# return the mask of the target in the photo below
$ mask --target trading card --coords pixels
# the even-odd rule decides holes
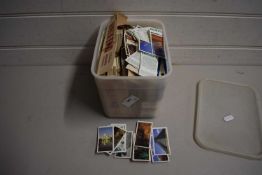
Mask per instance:
[[[115,146],[113,151],[112,153],[122,152],[126,152],[126,135],[125,133],[117,145],[113,145]],[[126,130],[126,124],[111,124],[111,126],[114,126],[119,128],[123,130]]]
[[[133,135],[133,131],[127,131],[126,136],[126,152],[120,153],[116,153],[115,156],[117,158],[131,158],[132,151]]]
[[[118,142],[119,144],[121,140],[124,135],[125,135],[126,131],[118,127],[115,126],[113,127],[114,131],[114,138],[113,136],[114,140],[114,147],[115,145],[114,149],[118,146]]]
[[[155,56],[142,53],[141,54],[141,60],[139,70],[139,75],[144,76],[157,76],[158,70],[158,60]]]
[[[112,126],[105,126],[103,127],[99,127],[98,130],[97,151],[98,153],[103,152],[109,152],[113,151],[114,145],[114,140],[113,133],[114,131]]]
[[[137,146],[149,148],[150,146],[150,140],[151,132],[153,124],[152,122],[147,122],[139,121],[137,122],[136,131],[135,146]]]
[[[126,133],[125,133],[122,138],[119,142],[115,147],[113,151],[113,153],[126,152]]]
[[[167,155],[152,155],[152,161],[153,163],[162,162],[169,162],[169,156]]]
[[[156,34],[150,31],[150,35],[153,49],[153,54],[154,54],[159,57],[164,58],[165,58],[164,47],[163,36],[156,35]]]
[[[139,40],[139,51],[144,52],[150,54],[154,53],[153,52],[152,50],[152,46],[151,42],[147,42],[142,40]]]
[[[133,156],[132,160],[135,161],[150,161],[151,157],[150,156],[150,148],[146,148],[137,146],[134,146],[133,151]]]
[[[170,154],[170,149],[168,135],[167,128],[165,127],[156,127],[158,128],[153,128],[152,134],[153,136],[153,151],[154,155],[166,155]]]

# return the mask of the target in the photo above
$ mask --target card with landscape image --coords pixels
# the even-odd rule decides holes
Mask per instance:
[[[153,146],[152,148],[154,155],[169,155],[170,153],[170,148],[168,134],[167,127],[156,127],[158,128],[153,128],[152,132],[153,142]]]
[[[136,131],[135,146],[137,146],[149,148],[150,146],[151,131],[152,129],[153,124],[154,123],[150,122],[139,121],[137,122]]]
[[[112,126],[102,126],[104,127],[99,127],[98,130],[97,148],[97,150],[98,153],[105,152],[109,152],[113,151],[114,145],[113,128]]]

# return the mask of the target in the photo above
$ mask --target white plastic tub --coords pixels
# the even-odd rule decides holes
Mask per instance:
[[[98,90],[105,114],[109,117],[129,117],[127,118],[155,117],[155,112],[158,106],[158,104],[161,100],[168,80],[172,72],[172,67],[170,55],[168,48],[168,44],[165,29],[163,23],[157,20],[133,20],[128,20],[128,24],[132,25],[149,26],[162,29],[164,38],[164,47],[166,59],[167,69],[167,74],[163,76],[150,77],[134,76],[136,77],[118,76],[101,76],[96,73],[98,62],[99,56],[99,52],[101,45],[101,38],[107,25],[108,21],[105,21],[101,24],[95,48],[91,67],[91,71],[95,79]],[[128,101],[128,97],[132,97],[131,98],[130,104]],[[131,99],[135,97],[135,100]]]

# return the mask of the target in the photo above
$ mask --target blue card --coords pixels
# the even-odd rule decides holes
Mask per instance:
[[[147,41],[140,40],[139,49],[142,53],[143,52],[147,53],[152,54],[152,44],[149,42],[145,42]]]

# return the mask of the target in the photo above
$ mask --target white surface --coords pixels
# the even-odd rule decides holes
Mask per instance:
[[[0,82],[1,86],[0,97],[0,114],[1,118],[0,127],[0,159],[1,163],[0,174],[25,174],[29,175],[42,174],[108,174],[109,170],[111,174],[151,174],[204,175],[218,175],[247,174],[258,175],[262,174],[262,161],[250,160],[205,150],[199,147],[193,140],[193,131],[196,95],[196,85],[198,81],[205,78],[229,81],[233,81],[237,83],[248,84],[257,90],[261,97],[262,91],[262,84],[261,80],[262,67],[224,66],[175,66],[171,80],[166,90],[163,102],[158,109],[156,118],[152,120],[156,126],[168,126],[172,157],[170,162],[166,164],[134,163],[127,160],[112,159],[103,155],[95,155],[97,127],[114,123],[126,123],[128,130],[135,130],[135,119],[110,119],[104,117],[94,83],[89,72],[89,66],[78,69],[73,66],[36,66],[34,67],[0,67]]]

